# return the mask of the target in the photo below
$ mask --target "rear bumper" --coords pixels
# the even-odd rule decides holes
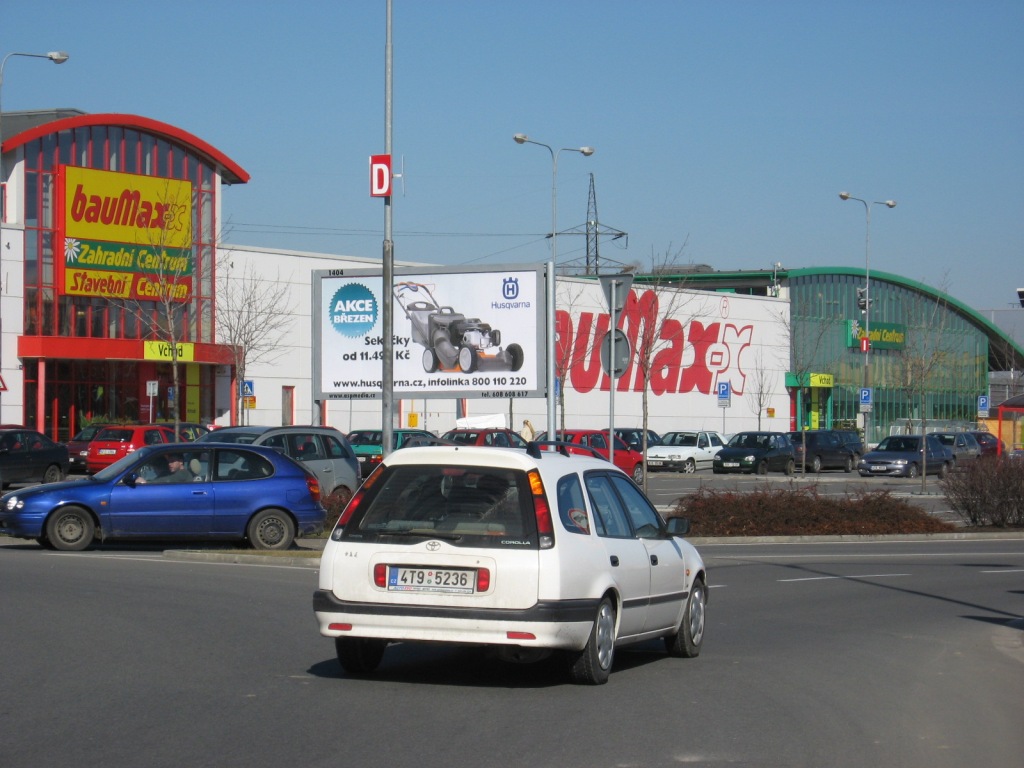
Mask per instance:
[[[396,605],[383,603],[359,603],[340,600],[330,591],[316,590],[313,597],[313,606],[321,634],[328,637],[366,637],[413,641],[523,646],[543,648],[580,650],[585,646],[589,638],[599,603],[598,599],[539,602],[528,609],[514,610],[429,606]]]

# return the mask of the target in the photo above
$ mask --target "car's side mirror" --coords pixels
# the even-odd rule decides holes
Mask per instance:
[[[667,529],[669,534],[673,536],[684,536],[688,534],[691,526],[689,518],[677,517],[672,517],[667,520]]]

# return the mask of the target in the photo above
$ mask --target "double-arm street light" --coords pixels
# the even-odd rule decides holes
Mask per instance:
[[[865,209],[866,223],[865,258],[865,284],[863,295],[864,333],[867,340],[864,350],[864,389],[870,388],[871,384],[870,371],[870,309],[871,305],[870,290],[870,238],[871,206],[876,205],[883,205],[889,208],[894,208],[897,204],[895,200],[875,201],[869,201],[855,197],[844,191],[839,193],[840,200],[854,200],[862,203]],[[864,437],[866,444],[870,439],[868,426],[870,421],[868,412],[865,412],[865,433]]]
[[[17,52],[13,52],[6,54],[0,63],[0,96],[2,96],[3,76],[6,65],[10,58],[16,56],[47,59],[57,64],[61,64],[65,62],[69,59],[69,55],[65,52],[61,51],[52,51],[45,54],[40,54]],[[2,146],[3,142],[2,121],[2,99],[0,99],[0,183],[5,181],[2,171]],[[5,212],[0,217],[0,226],[2,226]],[[2,242],[0,242],[0,247],[2,247]],[[2,203],[7,202],[3,199]]]
[[[3,259],[3,224],[7,214],[6,183],[6,170],[3,163],[3,133],[2,98],[0,98],[0,263]],[[5,55],[0,63],[0,96],[2,96],[4,70],[9,59],[14,56],[48,59],[56,64],[61,64],[69,60],[69,55],[63,51],[52,51],[45,54],[40,54],[17,52],[12,52]],[[0,293],[2,293],[2,284],[0,284]]]
[[[551,259],[549,264],[547,312],[548,331],[547,336],[548,351],[547,360],[547,377],[548,405],[547,432],[549,440],[557,439],[556,420],[555,375],[555,294],[556,282],[555,275],[557,252],[557,180],[558,158],[561,151],[578,152],[585,156],[591,156],[595,151],[593,147],[587,146],[576,148],[562,148],[555,150],[550,145],[530,139],[526,134],[518,133],[512,137],[517,144],[534,144],[548,149],[552,162],[552,218],[551,241]]]

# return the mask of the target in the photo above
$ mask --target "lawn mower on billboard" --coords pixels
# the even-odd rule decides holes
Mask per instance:
[[[503,370],[518,371],[524,363],[524,350],[516,343],[501,349],[501,332],[477,318],[469,318],[450,307],[437,302],[427,285],[411,282],[404,282],[395,285],[394,297],[411,323],[413,341],[424,347],[422,360],[425,371],[431,374],[439,369],[469,373],[479,370]]]

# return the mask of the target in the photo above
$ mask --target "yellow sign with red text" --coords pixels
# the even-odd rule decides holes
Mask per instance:
[[[124,299],[188,301],[192,296],[194,262],[192,252],[192,184],[185,181],[67,166],[58,169],[58,228],[64,244],[64,258],[59,262],[57,284],[64,294]]]

